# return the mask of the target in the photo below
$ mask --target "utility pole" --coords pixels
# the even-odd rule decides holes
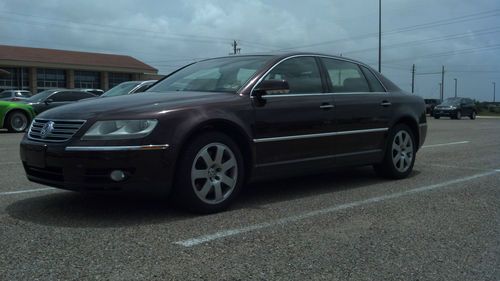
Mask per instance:
[[[442,94],[442,83],[440,82],[438,83],[439,85],[440,98],[441,102],[443,101]]]
[[[493,86],[493,101],[495,104],[496,100],[496,82],[492,82]]]
[[[444,80],[445,68],[446,67],[442,66],[442,72],[441,87],[441,101],[445,100],[444,99]]]
[[[233,55],[239,54],[241,50],[241,48],[238,48],[238,44],[236,40],[233,40],[233,43],[231,45],[233,48]]]
[[[412,69],[412,93],[414,93],[415,79],[415,64],[413,64]]]
[[[381,72],[381,0],[379,0],[379,42],[378,59],[378,70],[380,74]]]
[[[454,78],[455,86],[455,97],[457,97],[457,78]]]

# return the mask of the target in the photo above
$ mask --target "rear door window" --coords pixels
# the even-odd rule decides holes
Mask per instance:
[[[368,83],[364,75],[360,69],[357,64],[345,61],[333,59],[325,58],[321,58],[327,71],[328,77],[331,83],[332,91],[334,93],[347,93],[366,92],[370,92],[370,88]]]

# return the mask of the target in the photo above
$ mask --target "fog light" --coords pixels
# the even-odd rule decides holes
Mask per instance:
[[[123,171],[119,170],[115,170],[110,173],[110,177],[113,181],[118,182],[123,181],[126,177],[125,173]]]

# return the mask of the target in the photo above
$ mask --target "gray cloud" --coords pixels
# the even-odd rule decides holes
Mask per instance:
[[[207,1],[196,0],[186,1],[171,0],[167,1],[155,0],[138,2],[130,0],[109,2],[97,0],[75,1],[51,0],[37,1],[18,0],[0,2],[0,44],[4,44],[128,54],[138,58],[160,69],[160,73],[166,73],[185,63],[197,58],[228,55],[232,40],[237,38],[243,53],[260,52],[313,44],[314,46],[296,49],[302,51],[313,51],[334,54],[342,54],[376,65],[377,57],[377,36],[360,36],[375,33],[378,29],[378,1],[354,0],[350,1],[332,0],[293,1],[277,0],[225,1],[221,0]],[[476,48],[499,44],[500,23],[499,14],[485,14],[469,21],[461,16],[500,9],[500,4],[497,0],[459,1],[448,0],[436,1],[383,0],[383,30],[387,32],[405,27],[452,18],[459,18],[455,23],[383,35],[383,72],[405,89],[410,90],[410,71],[412,62],[417,65],[417,94],[427,97],[438,97],[438,84],[441,75],[426,74],[440,71],[441,65],[446,65],[445,96],[453,95],[453,78],[458,78],[460,95],[491,101],[492,91],[491,81],[500,81],[500,48],[487,50]],[[390,49],[390,45],[445,37],[450,35],[464,35],[459,38],[417,43]],[[453,52],[458,50],[472,50],[458,55],[426,57],[430,54]],[[488,33],[478,33],[474,31],[495,28]],[[314,44],[332,40],[331,44]]]

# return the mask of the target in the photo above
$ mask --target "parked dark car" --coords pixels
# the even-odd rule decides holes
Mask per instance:
[[[431,116],[433,116],[433,111],[436,105],[440,104],[441,100],[439,99],[424,99],[424,100],[426,107],[426,113],[430,115]]]
[[[411,174],[417,151],[426,139],[427,126],[424,100],[418,96],[407,94],[386,78],[363,63],[341,57],[306,53],[296,53],[287,55],[258,55],[234,56],[204,60],[180,69],[158,82],[143,95],[131,95],[84,101],[45,112],[35,118],[21,143],[21,158],[29,180],[51,186],[78,191],[107,190],[152,190],[168,192],[172,189],[175,200],[191,210],[206,213],[220,211],[228,206],[247,182],[279,177],[287,177],[324,171],[341,166],[373,165],[377,173],[390,178],[401,179]]]
[[[46,90],[39,93],[30,97],[30,98],[22,101],[32,106],[36,113],[38,114],[47,110],[50,109],[75,102],[79,100],[93,97],[97,96],[88,92],[75,89],[49,89],[51,90]]]
[[[1,92],[0,93],[0,100],[7,101],[21,101],[25,100],[31,96],[31,92],[30,92],[26,90],[5,90]]]
[[[477,111],[473,100],[469,98],[453,97],[455,98],[449,98],[445,100],[440,104],[435,107],[434,112],[434,118],[438,119],[441,117],[449,117],[452,119],[460,119],[464,116],[468,116],[471,120],[476,118]]]
[[[121,83],[112,88],[104,93],[101,97],[108,97],[124,95],[138,93],[146,91],[150,86],[157,82],[157,80],[148,80],[146,81],[129,81]]]

